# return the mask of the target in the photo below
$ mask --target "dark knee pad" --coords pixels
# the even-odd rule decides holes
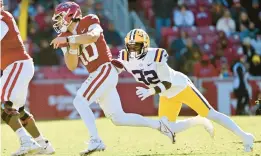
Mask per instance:
[[[27,111],[23,108],[25,107],[21,107],[20,109],[19,107],[18,113],[19,111],[20,115],[19,117],[21,122],[24,127],[28,124],[28,121],[33,120],[33,116]]]
[[[7,123],[8,125],[10,120],[11,119],[11,115],[8,115],[2,108],[1,110],[1,119]]]
[[[11,119],[16,119],[14,120],[18,119],[19,113],[16,109],[12,108],[13,103],[11,101],[7,101],[3,103],[1,109],[1,116],[2,120],[6,122],[8,125]]]
[[[19,113],[16,109],[12,108],[13,104],[11,101],[7,101],[3,103],[1,109],[2,107],[3,111],[9,115],[18,115]]]

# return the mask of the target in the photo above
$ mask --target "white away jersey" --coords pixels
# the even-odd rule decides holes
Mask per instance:
[[[146,56],[141,59],[134,59],[128,57],[128,54],[126,50],[121,50],[119,56],[118,60],[124,65],[126,71],[127,71],[133,75],[136,81],[144,84],[149,87],[154,87],[159,83],[163,81],[167,81],[172,83],[172,87],[169,89],[165,91],[160,94],[162,96],[172,97],[179,93],[181,91],[186,88],[187,85],[191,82],[187,76],[182,73],[181,73],[170,68],[167,63],[168,58],[168,54],[165,49],[159,48],[149,48],[147,53]]]

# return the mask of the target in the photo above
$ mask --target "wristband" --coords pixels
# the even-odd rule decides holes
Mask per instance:
[[[78,35],[72,35],[74,36],[69,36],[68,39],[69,43],[74,43],[72,44],[76,43],[76,36]]]
[[[158,85],[156,85],[160,88],[161,92],[162,92],[166,90],[166,87],[161,83]]]

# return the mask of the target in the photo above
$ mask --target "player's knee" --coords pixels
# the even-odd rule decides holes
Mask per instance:
[[[114,125],[119,126],[123,125],[124,123],[123,119],[124,121],[124,113],[120,113],[122,114],[112,114],[108,117],[112,122]]]
[[[208,114],[207,117],[209,119],[214,120],[218,119],[218,118],[220,114],[219,112],[214,109],[210,109]]]
[[[29,113],[29,112],[24,109],[24,107],[20,107],[18,111],[19,111],[20,115],[19,117],[21,122],[24,127],[31,121],[34,121],[33,115]]]
[[[10,122],[13,121],[17,121],[19,117],[19,114],[17,110],[13,108],[12,109],[13,103],[11,101],[7,101],[2,104],[1,112],[1,116],[2,120],[6,122],[9,126],[10,124]]]
[[[78,95],[74,98],[73,102],[73,106],[74,105],[77,110],[79,106],[80,105],[85,104],[89,105],[88,101],[81,96],[78,96]]]
[[[13,107],[13,103],[10,101],[5,101],[2,105],[1,109],[7,114],[10,115],[17,115],[20,113],[14,108]]]

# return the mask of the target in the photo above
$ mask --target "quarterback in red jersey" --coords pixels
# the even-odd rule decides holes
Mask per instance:
[[[0,5],[1,13],[0,17],[1,31],[0,37],[1,41],[1,70],[3,70],[3,74],[1,78],[1,101],[2,105],[1,110],[1,116],[2,120],[6,122],[18,135],[21,141],[21,146],[17,152],[13,153],[14,156],[21,155],[29,153],[36,152],[44,154],[50,154],[54,152],[54,150],[51,145],[40,133],[38,129],[35,124],[34,118],[29,112],[24,109],[27,94],[28,86],[34,74],[34,69],[33,62],[31,58],[25,50],[23,42],[21,38],[19,30],[15,21],[12,15],[8,12],[3,9],[2,4],[3,6],[2,0],[0,0]],[[30,134],[30,135],[25,131],[27,130]]]
[[[129,113],[125,113],[122,108],[120,98],[116,88],[118,81],[118,71],[115,66],[123,68],[119,63],[111,60],[111,53],[104,38],[103,31],[100,25],[100,21],[96,15],[92,14],[82,17],[81,10],[78,4],[71,2],[65,2],[60,4],[56,7],[53,19],[55,23],[53,27],[59,34],[51,43],[55,49],[61,47],[64,53],[64,58],[68,69],[73,70],[77,67],[80,61],[90,73],[88,78],[82,85],[78,91],[73,103],[80,115],[89,131],[91,137],[87,150],[80,153],[82,155],[90,153],[95,151],[104,150],[105,146],[99,137],[96,128],[94,115],[89,106],[94,102],[98,102],[105,114],[115,125],[128,126],[138,126],[149,127],[160,131],[174,141],[174,134],[170,130],[168,121],[165,117],[159,120],[154,120],[140,116],[142,115]]]

